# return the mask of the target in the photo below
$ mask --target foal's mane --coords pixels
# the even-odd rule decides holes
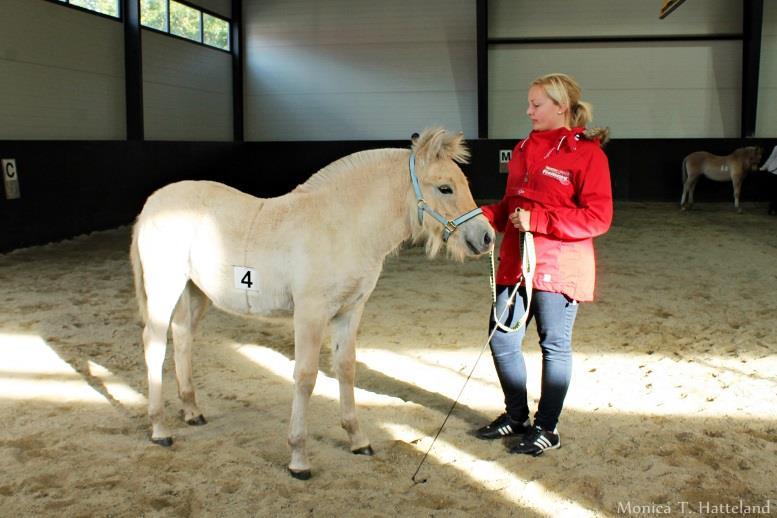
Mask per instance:
[[[302,192],[308,192],[318,190],[332,184],[334,180],[344,177],[347,173],[368,168],[363,167],[372,164],[390,156],[393,153],[400,150],[392,149],[375,149],[357,152],[339,159],[324,167],[314,174],[307,180],[296,188],[295,191]]]
[[[339,159],[324,167],[295,189],[295,192],[309,192],[319,190],[333,184],[335,180],[346,177],[350,172],[370,170],[368,166],[380,161],[394,158],[397,153],[402,153],[407,151],[396,148],[385,148],[357,152]],[[435,161],[449,159],[459,163],[467,163],[470,155],[462,133],[451,134],[440,127],[426,129],[414,140],[411,149],[416,155],[418,164],[428,164]]]

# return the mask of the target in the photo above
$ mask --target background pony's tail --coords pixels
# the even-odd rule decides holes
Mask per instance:
[[[688,194],[688,189],[686,183],[688,178],[687,163],[688,158],[687,156],[683,159],[681,171],[682,189],[682,194],[680,204],[681,209],[685,210]]]
[[[139,253],[138,242],[138,236],[140,229],[140,224],[136,221],[133,227],[132,239],[130,252],[130,256],[132,265],[136,297],[139,309],[139,313],[144,324],[147,322],[147,301],[143,277],[143,268]]]

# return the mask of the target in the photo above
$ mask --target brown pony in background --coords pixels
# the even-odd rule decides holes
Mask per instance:
[[[691,209],[693,202],[693,195],[695,187],[702,175],[714,181],[729,181],[733,183],[735,209],[741,213],[740,202],[741,187],[744,179],[750,170],[757,170],[762,154],[762,148],[755,146],[739,148],[729,155],[723,156],[715,155],[705,151],[698,151],[690,154],[684,158],[682,168],[683,190],[681,201],[681,210]]]

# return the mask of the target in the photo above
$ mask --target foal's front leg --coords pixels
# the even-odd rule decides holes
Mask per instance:
[[[321,311],[306,309],[300,305],[296,306],[294,315],[295,355],[294,380],[295,385],[288,443],[291,448],[291,460],[288,468],[291,475],[295,478],[303,480],[309,479],[311,474],[306,447],[307,427],[307,412],[310,398],[317,378],[319,357],[323,333],[327,322],[321,317]]]
[[[363,311],[363,304],[336,318],[332,321],[333,366],[339,383],[340,396],[341,424],[349,435],[351,451],[355,454],[371,455],[374,453],[367,438],[361,431],[356,412],[354,392],[355,370],[355,349],[356,335]]]

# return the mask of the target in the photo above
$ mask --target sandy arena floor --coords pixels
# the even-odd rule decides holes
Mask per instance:
[[[502,398],[489,353],[485,353],[419,475],[429,481],[415,485],[410,479],[480,353],[485,337],[489,301],[487,260],[458,264],[442,259],[428,260],[414,247],[388,259],[383,276],[366,308],[357,351],[357,398],[362,423],[377,453],[371,458],[351,455],[339,423],[336,385],[325,348],[309,424],[314,477],[306,483],[288,477],[286,438],[292,393],[293,337],[288,319],[244,320],[212,309],[202,324],[195,343],[195,381],[208,426],[188,427],[179,418],[171,355],[166,363],[165,388],[169,420],[177,439],[170,450],[150,444],[145,409],[145,371],[128,256],[128,227],[0,256],[0,516],[360,516],[595,516],[675,514],[736,515],[736,506],[777,514],[777,221],[755,204],[738,216],[728,204],[700,204],[692,213],[681,213],[674,204],[620,203],[611,232],[597,241],[599,264],[598,302],[581,306],[575,331],[575,364],[572,385],[560,426],[563,447],[538,458],[509,455],[505,443],[478,441],[469,433],[501,412]],[[530,398],[538,398],[540,360],[533,323],[525,343],[530,379]]]

